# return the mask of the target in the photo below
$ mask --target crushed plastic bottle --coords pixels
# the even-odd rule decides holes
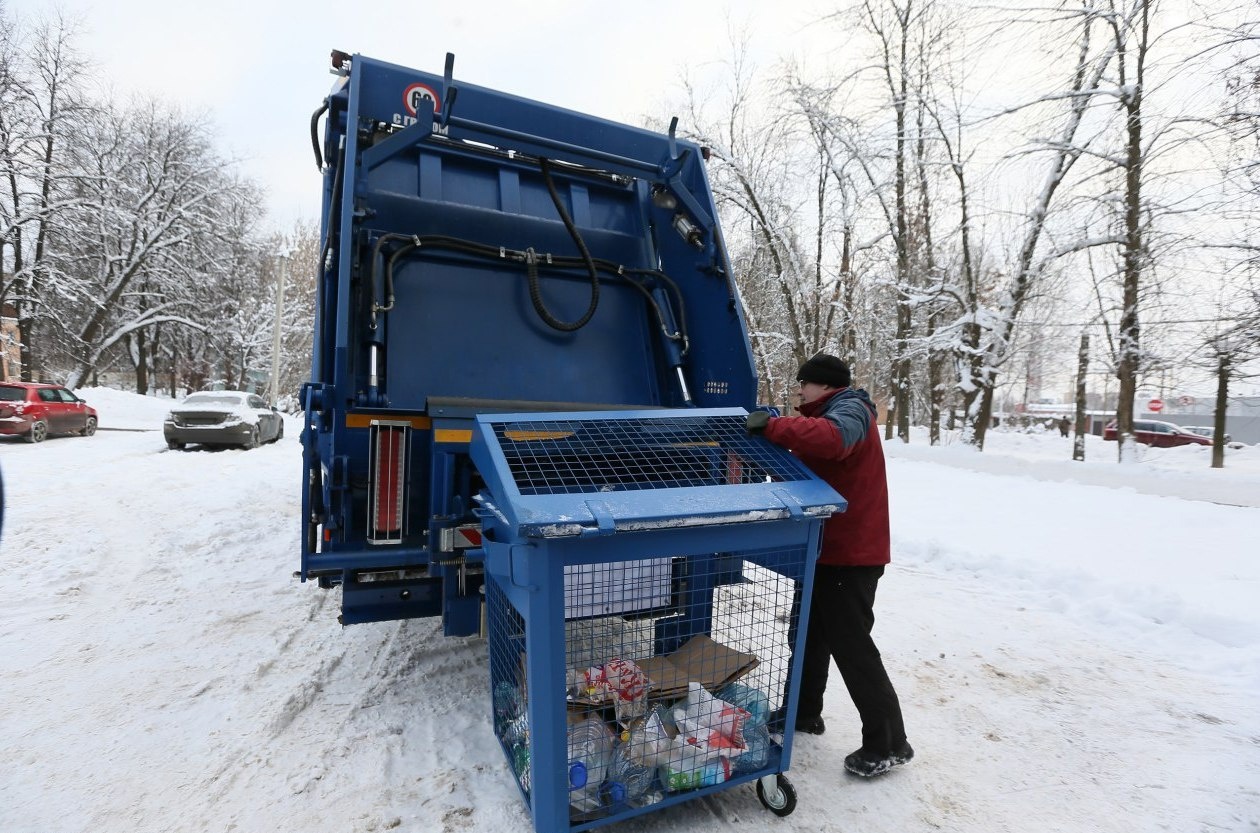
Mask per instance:
[[[568,727],[568,775],[570,790],[570,805],[580,811],[585,812],[598,809],[602,806],[600,788],[606,777],[613,750],[613,734],[599,718],[590,717]]]
[[[667,720],[675,735],[677,732],[668,709],[662,705],[656,705],[645,718],[633,721],[623,735],[621,739],[628,755],[637,763],[648,766],[655,766],[667,757],[672,746],[671,736],[666,726]]]
[[[688,683],[688,695],[681,707],[675,706],[674,716],[681,735],[691,739],[703,748],[706,759],[720,755],[731,755],[741,753],[744,747],[742,730],[749,717],[749,712],[713,696],[697,682]]]
[[[768,761],[771,740],[768,727],[763,724],[750,729],[746,727],[744,732],[745,746],[745,751],[731,760],[732,771],[740,774],[754,771],[765,766]]]
[[[716,692],[716,696],[721,700],[743,709],[749,713],[749,717],[744,725],[748,727],[766,726],[770,711],[769,699],[766,693],[758,689],[736,682],[728,684]]]

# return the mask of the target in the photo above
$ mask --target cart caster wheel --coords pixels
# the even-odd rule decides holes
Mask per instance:
[[[765,807],[778,816],[783,817],[790,815],[796,807],[797,797],[795,789],[791,783],[783,774],[775,776],[768,776],[758,780],[756,788],[757,796]],[[767,787],[769,781],[773,786]]]

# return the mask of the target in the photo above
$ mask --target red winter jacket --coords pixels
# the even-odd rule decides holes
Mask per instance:
[[[800,406],[802,416],[771,418],[764,432],[766,438],[788,449],[848,501],[847,512],[833,514],[824,525],[819,564],[866,567],[890,563],[890,535],[888,493],[884,456],[876,422],[876,410],[865,390],[844,388],[828,397]]]

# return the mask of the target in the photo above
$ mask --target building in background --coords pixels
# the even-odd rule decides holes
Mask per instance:
[[[15,380],[20,379],[21,373],[21,351],[16,309],[11,305],[6,303],[0,309],[0,381]]]

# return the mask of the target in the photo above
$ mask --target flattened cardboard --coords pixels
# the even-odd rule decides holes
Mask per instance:
[[[698,682],[705,688],[712,691],[747,674],[758,665],[759,660],[755,654],[740,652],[720,644],[703,635],[696,635],[670,656],[645,658],[637,663],[650,680],[650,692],[653,697],[684,696],[690,681]]]

